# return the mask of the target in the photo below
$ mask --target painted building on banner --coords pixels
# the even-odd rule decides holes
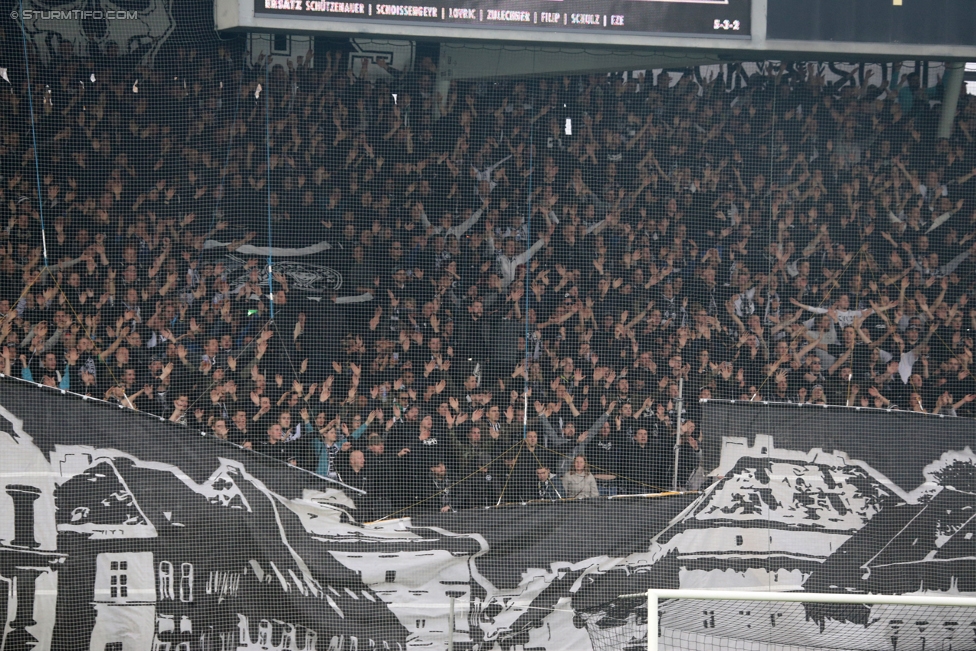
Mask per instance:
[[[359,575],[328,556],[302,526],[290,503],[248,474],[244,465],[213,457],[214,473],[198,484],[176,466],[142,461],[118,450],[56,443],[47,456],[26,431],[21,420],[0,405],[0,454],[5,482],[0,497],[0,650],[56,649],[102,651],[348,651],[373,648],[403,650],[407,633],[382,601],[361,582]],[[317,505],[349,502],[336,490]],[[334,509],[337,519],[345,516],[343,509]]]
[[[293,516],[275,496],[256,487],[239,467],[223,465],[201,486],[178,480],[172,472],[159,472],[126,458],[108,459],[76,452],[63,455],[61,483],[57,492],[59,531],[64,547],[79,550],[77,558],[95,558],[95,569],[77,563],[71,567],[71,579],[80,581],[94,569],[94,620],[76,622],[82,630],[91,624],[91,651],[228,651],[273,650],[304,651],[375,643],[396,650],[402,639],[383,639],[381,626],[372,641],[367,632],[340,625],[345,615],[363,609],[375,611],[373,620],[379,623],[391,619],[387,608],[361,584],[357,592],[355,573],[333,586],[336,572],[322,573],[305,561],[312,555],[299,547],[313,543],[298,526],[289,529],[285,521]],[[263,524],[251,524],[269,535],[257,554],[240,518],[260,520]],[[147,504],[151,487],[168,496],[169,506],[156,499]]]
[[[328,544],[329,552],[337,561],[359,573],[364,583],[386,604],[409,633],[406,644],[406,649],[424,649],[443,640],[448,632],[449,603],[453,596],[455,604],[455,649],[471,649],[476,642],[484,642],[484,635],[478,625],[478,618],[486,593],[474,577],[473,558],[487,551],[486,543],[473,536],[458,536],[429,531],[430,537],[365,537],[355,542],[323,541]]]
[[[681,589],[726,587],[787,590],[799,588],[815,569],[842,546],[884,508],[903,503],[908,496],[875,470],[847,459],[842,453],[800,452],[776,448],[773,437],[759,435],[751,447],[744,439],[725,438],[721,465],[713,474],[720,476],[705,492],[652,541],[661,554],[676,554],[681,571]]]
[[[2,651],[388,651],[446,649],[449,603],[455,603],[455,649],[470,651],[599,651],[646,644],[646,603],[617,599],[649,588],[708,587],[880,593],[970,593],[976,590],[973,554],[976,457],[970,450],[947,450],[923,467],[916,489],[900,488],[865,463],[839,452],[783,450],[760,434],[753,444],[729,438],[713,484],[700,494],[647,499],[569,501],[424,516],[360,526],[347,496],[321,481],[210,437],[187,436],[184,429],[121,410],[117,429],[98,432],[102,407],[84,407],[73,414],[74,433],[44,398],[48,393],[0,383],[0,460],[4,481],[0,504],[0,616],[3,626]],[[829,610],[780,605],[760,609],[739,604],[703,615],[697,604],[674,603],[665,610],[662,625],[702,647],[715,643],[744,648],[789,629],[791,643],[803,648],[840,648],[857,634],[875,648],[907,648],[973,648],[969,619],[939,610],[909,620],[891,608]]]
[[[119,466],[132,465],[130,460],[99,456],[97,450],[64,452],[56,460],[59,473],[59,485],[56,492],[58,511],[58,531],[61,547],[76,551],[76,562],[67,565],[64,577],[73,592],[84,587],[91,591],[90,609],[77,612],[65,603],[58,627],[61,636],[81,635],[90,630],[86,646],[90,651],[164,651],[236,648],[239,632],[235,621],[215,625],[211,620],[205,624],[201,617],[217,601],[202,588],[200,558],[192,548],[174,546],[175,540],[166,540],[141,505]],[[63,601],[74,600],[73,594],[62,591]]]
[[[19,651],[49,648],[53,631],[59,573],[65,565],[66,555],[58,550],[55,517],[54,485],[49,465],[15,417],[0,407],[0,457],[5,463],[12,462],[23,472],[13,478],[5,472],[0,492],[0,649]]]
[[[976,456],[969,450],[947,452],[925,468],[922,485],[908,493],[868,466],[839,453],[800,452],[777,449],[770,437],[757,436],[754,448],[739,439],[724,440],[731,452],[716,473],[722,476],[662,532],[648,557],[636,554],[607,573],[619,592],[639,593],[651,587],[726,588],[866,594],[976,594],[974,542],[976,517]],[[749,647],[762,642],[769,651],[785,651],[796,648],[845,648],[857,639],[860,649],[969,649],[976,645],[976,626],[970,609],[874,605],[725,602],[708,603],[674,600],[661,607],[661,634],[697,648]],[[635,647],[647,644],[647,603],[640,600],[618,600],[579,611],[597,651],[619,648],[622,639]],[[788,644],[773,644],[770,640],[784,640],[782,630],[789,630]]]

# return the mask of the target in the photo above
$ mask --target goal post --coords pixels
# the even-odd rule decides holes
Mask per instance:
[[[648,651],[683,651],[688,648],[703,651],[734,649],[745,651],[864,649],[923,650],[940,649],[951,651],[976,648],[976,596],[874,595],[839,593],[765,592],[718,590],[651,590],[646,593],[647,614],[646,623]],[[629,643],[619,639],[617,646],[628,651],[640,651],[631,631]],[[633,594],[619,599],[638,599],[644,595]]]

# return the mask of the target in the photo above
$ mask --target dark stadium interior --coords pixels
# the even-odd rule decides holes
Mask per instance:
[[[23,48],[19,32],[6,25],[1,196],[7,211],[1,251],[4,373],[155,414],[367,491],[375,518],[417,510],[447,510],[540,498],[649,493],[700,482],[697,421],[700,398],[858,406],[973,417],[973,327],[976,102],[963,95],[951,138],[935,137],[942,89],[936,68],[920,77],[914,63],[867,66],[790,62],[604,74],[459,81],[440,94],[435,49],[419,50],[412,69],[397,70],[381,58],[354,66],[340,39],[315,39],[324,49],[270,63],[247,50],[257,40],[181,30],[151,64],[114,46],[79,54],[71,41],[48,33],[43,49]]]
[[[590,15],[590,0],[535,4],[504,0],[418,5],[270,0],[10,0],[0,3],[0,486],[0,651],[408,651],[636,651],[640,649],[968,649],[972,647],[976,468],[976,99],[964,91],[976,12],[958,0],[865,0],[845,14],[836,1],[615,2]],[[648,601],[647,589],[801,593],[817,600],[698,602],[687,596]],[[900,604],[848,600],[908,595]]]

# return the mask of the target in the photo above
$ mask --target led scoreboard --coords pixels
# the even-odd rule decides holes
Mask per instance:
[[[612,32],[684,36],[713,36],[727,38],[750,38],[751,0],[297,0],[254,0],[254,14],[278,17],[323,18],[332,21],[403,23],[418,26],[469,27],[473,38],[479,38],[476,30],[501,29],[564,32],[569,39],[572,32]]]
[[[803,41],[916,44],[947,46],[959,45],[968,46],[976,45],[976,0],[768,0],[767,38]]]

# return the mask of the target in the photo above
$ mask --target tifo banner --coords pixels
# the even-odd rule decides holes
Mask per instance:
[[[713,482],[699,494],[529,504],[360,525],[351,498],[315,476],[191,430],[102,403],[86,402],[53,391],[4,379],[0,386],[0,580],[13,587],[0,602],[0,620],[7,622],[4,649],[256,649],[335,650],[445,648],[450,601],[455,599],[455,649],[605,649],[617,621],[631,639],[647,632],[612,604],[617,597],[651,588],[734,588],[901,593],[976,591],[972,536],[976,501],[976,457],[967,446],[937,450],[905,440],[893,446],[883,413],[850,413],[850,438],[873,439],[877,450],[914,458],[920,480],[909,491],[863,459],[823,444],[788,450],[778,440],[803,441],[808,427],[825,432],[838,414],[824,409],[807,418],[772,419],[749,435],[705,440],[722,447]],[[835,648],[851,626],[863,636],[866,625],[845,612],[794,621],[795,646]],[[727,432],[742,433],[764,405],[705,405],[706,433],[719,416]],[[916,439],[953,442],[951,419],[928,418],[913,423]],[[704,621],[711,634],[721,635],[725,621]],[[879,649],[887,623],[873,618]],[[756,621],[754,636],[763,637],[763,622]],[[929,460],[916,458],[925,450],[934,450]]]
[[[946,417],[904,411],[774,403],[708,401],[702,410],[702,426],[709,443],[702,449],[706,473],[719,467],[727,457],[735,458],[728,448],[749,447],[755,455],[768,456],[774,452],[764,447],[771,436],[777,449],[838,451],[864,467],[881,473],[898,490],[908,494],[927,480],[927,467],[949,450],[961,450],[974,444],[976,427],[971,419]]]

